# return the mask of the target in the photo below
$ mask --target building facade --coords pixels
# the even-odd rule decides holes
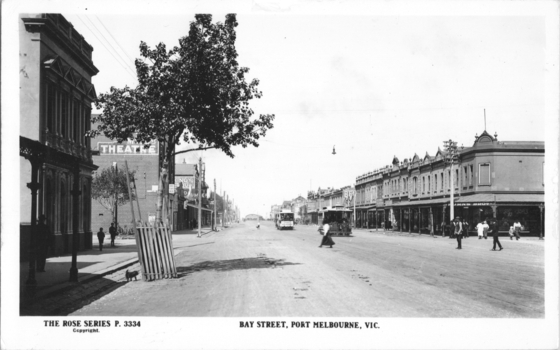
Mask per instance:
[[[270,216],[270,220],[275,220],[273,219],[277,216],[275,215],[281,212],[281,206],[279,205],[272,205],[271,208]]]
[[[92,236],[91,223],[91,190],[92,172],[97,168],[92,161],[89,138],[85,136],[91,125],[91,104],[97,97],[91,78],[99,72],[92,62],[92,47],[61,14],[20,14],[19,28],[20,62],[20,233],[21,258],[26,258],[32,232],[35,232],[38,216],[45,215],[50,231],[54,233],[54,250],[49,253],[58,255],[71,252],[74,248],[73,238],[77,236],[77,250],[91,249]]]
[[[450,214],[450,196],[452,189],[454,194],[454,216],[458,216],[469,225],[469,230],[473,230],[478,222],[487,218],[496,218],[501,224],[500,231],[507,231],[514,220],[520,220],[527,234],[538,236],[544,233],[544,142],[514,141],[498,141],[497,134],[493,136],[484,131],[480,136],[476,136],[472,147],[458,149],[459,160],[453,167],[445,161],[446,153],[439,148],[433,157],[427,153],[421,158],[416,154],[411,158],[401,161],[395,156],[391,164],[360,176],[356,177],[356,186],[357,226],[367,228],[381,228],[420,233],[440,233],[449,224]]]
[[[214,219],[214,208],[207,196],[208,196],[208,186],[205,181],[205,171],[203,170],[201,175],[198,171],[198,165],[182,163],[180,164],[175,164],[175,200],[176,206],[174,210],[174,230],[198,229],[198,186],[199,176],[201,176],[201,188],[202,192],[201,197],[201,225],[204,227],[211,227]]]
[[[102,135],[99,136],[91,140],[91,146],[94,154],[93,161],[98,167],[98,173],[109,168],[124,172],[126,162],[129,172],[134,172],[134,180],[136,187],[136,196],[138,203],[134,203],[135,219],[148,222],[155,221],[160,167],[158,142],[150,143],[147,148],[142,144],[138,144],[131,140],[124,141],[120,143],[109,139]],[[112,220],[112,214],[110,209],[101,204],[101,200],[91,199],[92,216],[92,225],[95,231],[102,227],[107,232]],[[133,218],[130,203],[128,202],[117,207],[117,222],[124,230],[132,227]]]

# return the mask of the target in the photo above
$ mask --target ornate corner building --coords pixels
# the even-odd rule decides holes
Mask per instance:
[[[20,216],[20,243],[22,259],[30,258],[38,216],[45,215],[49,228],[54,234],[54,250],[50,253],[58,255],[78,250],[91,249],[91,188],[92,172],[98,168],[93,164],[89,138],[84,135],[90,129],[91,105],[97,96],[91,80],[98,72],[92,61],[92,47],[61,14],[20,14],[19,34],[20,78]]]
[[[479,136],[475,136],[475,143],[470,147],[459,147],[458,158],[453,167],[445,161],[446,153],[439,148],[433,157],[427,153],[421,158],[416,154],[411,158],[400,161],[395,155],[391,164],[356,177],[356,226],[363,228],[381,228],[407,232],[424,233],[441,233],[444,226],[449,224],[451,190],[454,195],[454,216],[458,216],[469,225],[469,230],[474,230],[477,223],[488,218],[495,218],[501,223],[500,231],[507,232],[510,224],[519,219],[527,234],[534,236],[543,236],[544,229],[544,141],[498,141],[496,133],[493,137],[485,131]]]

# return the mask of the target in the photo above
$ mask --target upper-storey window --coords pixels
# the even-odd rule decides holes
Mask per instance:
[[[67,138],[69,136],[68,131],[69,118],[68,107],[68,99],[67,94],[65,91],[61,91],[60,96],[60,110],[61,128],[60,133],[63,138]]]
[[[482,163],[480,164],[479,165],[479,185],[490,185],[491,183],[491,174],[490,163]]]
[[[46,87],[46,101],[47,105],[46,107],[47,115],[46,113],[47,121],[47,128],[51,133],[55,132],[56,114],[56,90],[53,84],[47,82]]]
[[[413,177],[413,194],[417,194],[418,192],[418,184],[417,177]]]
[[[474,181],[473,178],[474,180],[474,167],[475,166],[471,165],[468,167],[470,168],[469,185],[470,186],[472,186]]]
[[[438,187],[437,176],[437,174],[434,174],[434,191],[437,191]]]

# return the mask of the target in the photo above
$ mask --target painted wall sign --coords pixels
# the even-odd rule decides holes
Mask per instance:
[[[476,202],[472,203],[454,203],[456,207],[457,206],[489,206],[493,205],[493,203],[487,202]]]
[[[145,148],[143,144],[139,144],[131,142],[124,142],[120,144],[116,142],[99,142],[97,147],[101,155],[158,155],[159,151],[158,143],[154,142],[149,145],[149,148]]]

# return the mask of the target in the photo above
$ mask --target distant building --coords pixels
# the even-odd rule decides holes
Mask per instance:
[[[273,205],[271,206],[270,219],[274,220],[273,219],[277,216],[275,215],[281,212],[281,206],[279,205]]]
[[[256,214],[249,214],[245,216],[244,220],[249,221],[256,221],[265,220],[260,215]]]
[[[205,181],[205,173],[199,174],[196,164],[179,163],[181,164],[175,164],[175,186],[176,190],[175,199],[176,206],[174,209],[174,230],[194,229],[198,229],[198,183],[199,175],[203,177],[201,185],[202,192],[201,197],[202,201],[201,210],[201,225],[205,227],[212,226],[213,219],[214,208],[207,196],[208,186]]]
[[[91,249],[92,244],[91,215],[91,189],[92,173],[97,167],[93,164],[89,139],[84,135],[90,128],[91,104],[97,97],[91,78],[99,72],[92,62],[92,47],[61,14],[19,14],[20,106],[20,236],[21,258],[28,258],[30,234],[39,215],[45,215],[50,229],[54,234],[54,254],[71,253],[73,244],[74,210],[78,211],[78,246],[80,250]]]
[[[307,202],[306,198],[305,198],[300,195],[291,201],[291,210],[294,214],[294,220],[299,223],[303,222],[305,218],[307,211]]]
[[[485,131],[480,136],[476,136],[472,147],[459,147],[459,162],[453,168],[454,214],[467,222],[471,231],[479,221],[494,217],[502,224],[501,230],[507,231],[513,220],[520,220],[527,234],[538,235],[544,231],[544,142],[536,141],[498,141],[496,133],[493,137]],[[395,156],[391,164],[360,176],[356,177],[356,189],[357,223],[358,227],[379,227],[408,232],[428,233],[432,231],[441,233],[443,224],[449,224],[451,182],[451,168],[445,161],[445,152],[438,148],[437,152],[431,157],[427,152],[423,158],[416,154],[411,158],[401,161]]]

